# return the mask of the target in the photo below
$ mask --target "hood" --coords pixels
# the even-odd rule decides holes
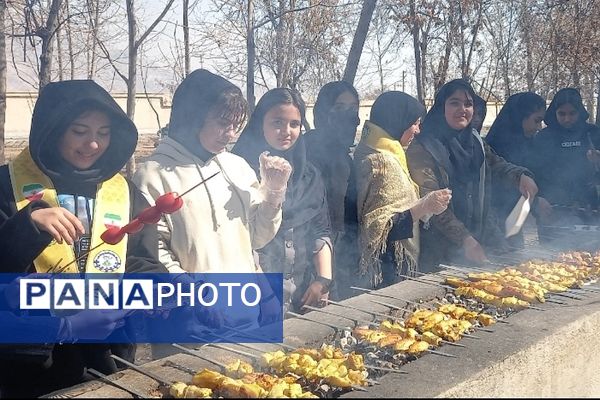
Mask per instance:
[[[212,73],[204,69],[198,69],[189,74],[177,88],[173,97],[169,126],[169,137],[173,139],[186,147],[191,151],[198,148],[200,143],[197,137],[198,133],[202,127],[209,113],[218,100],[220,95],[227,90],[236,91],[240,91],[239,88],[221,76]]]
[[[44,87],[35,105],[32,118],[32,123],[29,138],[29,149],[33,159],[40,170],[52,179],[62,179],[79,182],[99,183],[113,176],[120,171],[134,152],[137,143],[138,133],[134,124],[107,91],[92,80],[72,80],[51,83]],[[108,114],[111,120],[111,137],[110,144],[103,156],[88,170],[78,171],[60,157],[57,148],[57,144],[69,125],[83,112],[90,109],[98,109]]]
[[[589,114],[585,108],[579,91],[574,88],[563,88],[557,92],[547,110],[544,119],[545,124],[549,127],[557,129],[561,129],[562,128],[556,117],[556,112],[559,107],[565,104],[571,104],[579,113],[579,120],[575,126],[580,126],[584,124],[589,117]]]

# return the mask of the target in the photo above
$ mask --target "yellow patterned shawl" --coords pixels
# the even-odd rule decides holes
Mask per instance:
[[[392,217],[396,214],[410,209],[419,199],[418,188],[411,178],[409,173],[404,150],[398,141],[392,138],[382,129],[368,120],[364,127],[362,137],[354,155],[356,167],[358,196],[357,201],[359,225],[359,245],[362,253],[359,266],[361,275],[369,274],[374,288],[382,283],[381,256],[387,252],[387,239],[392,228]],[[408,275],[416,271],[419,253],[419,232],[418,221],[415,221],[413,227],[413,238],[391,242],[397,270],[401,270],[404,263],[408,267]]]

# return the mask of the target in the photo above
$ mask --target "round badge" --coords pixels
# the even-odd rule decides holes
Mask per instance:
[[[109,250],[105,250],[98,253],[94,259],[93,263],[95,268],[103,272],[113,272],[119,269],[121,264],[121,260],[119,256],[114,252]]]

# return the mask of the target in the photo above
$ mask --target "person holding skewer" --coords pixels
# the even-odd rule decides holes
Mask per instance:
[[[125,226],[131,218],[150,205],[137,188],[120,175],[120,171],[135,151],[138,130],[107,91],[91,80],[73,80],[48,84],[41,92],[34,109],[28,146],[12,162],[0,168],[0,265],[3,273],[39,273],[64,272],[79,274],[93,273],[166,272],[165,268],[158,260],[156,226],[146,224],[136,233],[126,235],[116,244],[105,243],[101,236],[107,228]],[[90,366],[108,375],[118,370],[110,356],[111,352],[133,361],[135,346],[128,344],[70,344],[66,345],[24,345],[4,346],[0,351],[0,388],[3,396],[35,396],[76,384],[85,379],[84,369]],[[123,325],[123,321],[117,321],[118,313],[112,313],[113,318],[97,318],[89,312],[83,323],[90,329],[110,335],[122,335],[124,331],[116,328]],[[65,332],[80,331],[82,319],[65,318],[52,320],[58,330],[57,337],[68,338]],[[2,303],[14,301],[5,291],[0,294]]]
[[[275,235],[281,223],[282,206],[291,169],[288,162],[279,157],[263,155],[260,159],[260,182],[255,172],[244,159],[227,151],[229,144],[236,139],[246,119],[247,103],[238,87],[227,80],[204,69],[198,69],[189,74],[176,90],[173,98],[168,137],[162,139],[155,151],[138,169],[133,179],[150,203],[169,192],[180,194],[202,181],[211,178],[203,185],[186,194],[182,206],[177,213],[162,216],[157,223],[159,235],[158,247],[159,259],[171,273],[247,273],[262,272],[255,259],[254,250],[264,247]],[[281,318],[281,301],[265,285],[258,315],[233,313],[212,308],[209,315],[196,315],[201,319],[207,319],[214,328],[240,326],[257,322],[265,325]],[[155,358],[167,355],[175,351],[169,346],[153,345],[153,354]]]

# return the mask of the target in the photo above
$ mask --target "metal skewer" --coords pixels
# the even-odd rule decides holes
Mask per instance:
[[[133,388],[128,385],[121,384],[116,381],[111,379],[106,375],[92,368],[87,368],[87,372],[105,382],[109,384],[127,392],[134,396],[136,398],[148,398],[148,394],[144,394],[139,392]]]
[[[377,312],[371,311],[358,307],[344,304],[334,301],[330,300],[326,300],[327,303],[335,305],[341,307],[358,311],[369,314],[383,318],[392,320],[397,319],[401,319],[390,315]]]
[[[342,315],[332,312],[324,310],[314,307],[305,305],[304,308],[308,309],[308,310],[317,312],[325,314],[343,318],[348,319],[355,322],[357,324],[364,324],[376,326],[377,326],[381,325],[378,323],[346,316]]]
[[[371,289],[362,288],[360,287],[352,286],[349,288],[356,290],[361,291],[377,296],[389,298],[398,300],[412,304],[419,305],[420,303],[402,298],[395,296],[384,294]]]
[[[173,384],[173,381],[168,381],[157,375],[126,360],[111,353],[110,357],[118,361],[137,372],[142,374],[153,379],[158,382],[160,386],[164,386],[169,387]]]
[[[226,370],[226,364],[216,361],[210,358],[200,354],[196,351],[185,347],[176,343],[172,343],[172,345],[183,352],[203,360],[211,363],[219,367],[223,370]]]
[[[251,339],[255,339],[260,341],[261,343],[264,342],[264,338],[239,330],[236,328],[230,327],[225,325],[224,328],[231,331],[247,337]],[[292,351],[296,350],[296,347],[282,343],[272,343],[278,345],[283,348],[287,350],[292,350]]]
[[[304,320],[332,328],[333,329],[337,332],[341,327],[325,322],[312,319],[300,314],[295,313],[288,310],[286,314],[294,317],[300,319]]]

